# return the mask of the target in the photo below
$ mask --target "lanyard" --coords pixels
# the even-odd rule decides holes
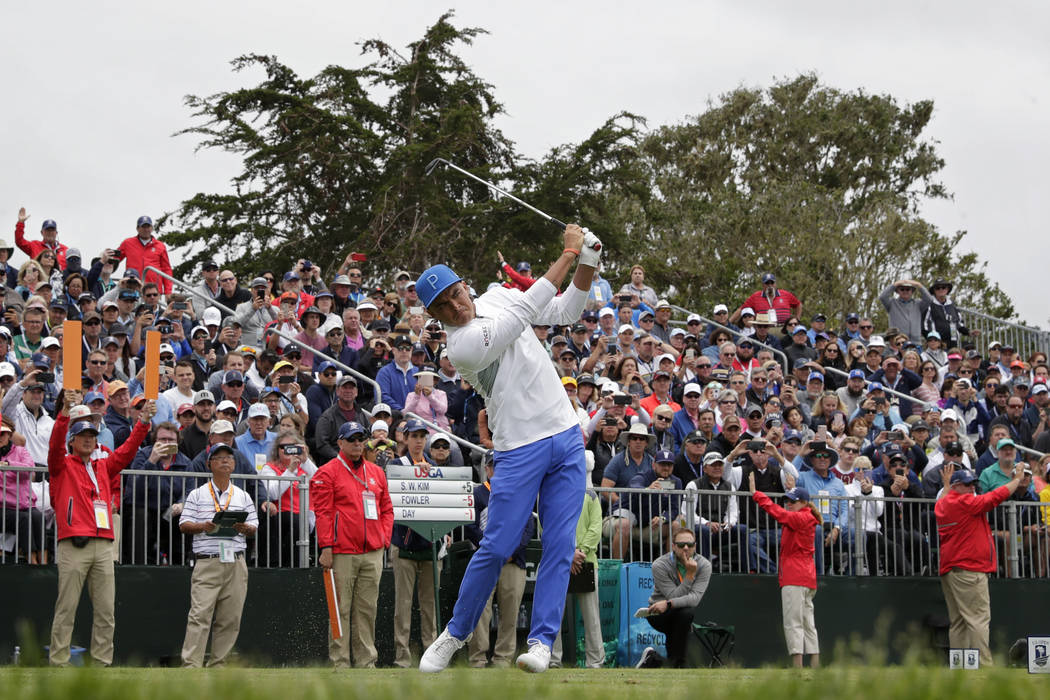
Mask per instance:
[[[90,458],[88,461],[84,462],[85,468],[89,478],[92,483],[94,488],[95,494],[99,494],[99,487],[95,471],[92,464]]]
[[[221,507],[219,499],[216,496],[212,480],[208,483],[210,494],[214,503],[215,510],[216,512],[225,511],[228,509],[232,500],[233,489],[232,488],[232,483],[229,488],[226,505]]]
[[[345,461],[341,453],[336,456],[353,478],[362,486],[367,487],[366,482],[359,477],[353,472],[351,468]]]

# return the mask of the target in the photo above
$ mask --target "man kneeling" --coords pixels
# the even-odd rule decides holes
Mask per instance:
[[[647,618],[652,627],[666,635],[667,664],[679,668],[684,666],[686,648],[695,611],[707,588],[713,568],[708,560],[696,552],[696,538],[691,530],[674,525],[672,537],[672,551],[652,562],[653,587]],[[643,652],[637,668],[653,668],[663,666],[665,662],[651,646]]]

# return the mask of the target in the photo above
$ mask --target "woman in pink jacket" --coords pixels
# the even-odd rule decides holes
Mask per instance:
[[[428,421],[436,424],[446,431],[450,431],[450,425],[446,415],[447,407],[447,396],[445,392],[439,389],[435,388],[434,384],[438,377],[436,373],[428,369],[424,369],[415,374],[416,384],[415,389],[406,396],[404,411],[413,413]]]
[[[32,564],[48,564],[45,544],[43,514],[36,507],[36,497],[32,488],[33,472],[4,470],[5,466],[34,466],[34,459],[24,447],[12,443],[13,429],[10,419],[4,418],[0,426],[0,480],[2,494],[3,532],[8,535],[15,535],[18,548]]]

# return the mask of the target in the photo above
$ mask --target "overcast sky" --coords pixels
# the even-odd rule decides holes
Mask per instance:
[[[33,214],[27,229],[35,235],[43,218],[57,219],[61,240],[91,255],[133,233],[137,215],[168,212],[196,191],[222,191],[239,165],[231,156],[194,151],[194,139],[170,135],[191,124],[183,95],[212,93],[256,82],[259,74],[231,74],[228,60],[247,52],[273,54],[305,76],[329,64],[360,65],[359,40],[378,36],[399,47],[415,39],[448,7],[456,8],[456,24],[489,29],[463,56],[491,84],[509,112],[499,125],[525,155],[537,158],[557,144],[578,141],[618,110],[641,113],[653,127],[704,111],[707,100],[741,85],[766,87],[772,80],[814,70],[831,87],[891,94],[902,101],[935,100],[935,114],[925,136],[936,140],[947,165],[941,176],[955,200],[927,205],[925,215],[944,232],[967,229],[966,247],[977,252],[1028,322],[1047,323],[1044,201],[1050,142],[1046,87],[1050,82],[1050,5],[1044,2],[825,2],[545,2],[298,2],[184,1],[180,3],[98,2],[5,3],[0,59],[5,79],[0,217],[0,235],[10,240],[20,204]]]

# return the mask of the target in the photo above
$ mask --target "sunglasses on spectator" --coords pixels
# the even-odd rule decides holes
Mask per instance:
[[[345,332],[341,329],[336,328],[338,329],[333,329],[329,331],[328,331],[327,335],[330,336],[336,336],[341,335]]]
[[[89,360],[89,364],[100,366],[107,364],[107,361],[103,360],[102,361],[96,360]]]
[[[648,437],[642,436],[631,436],[630,438],[629,436],[629,441],[643,441],[648,442]]]
[[[684,549],[691,548],[695,547],[695,541],[677,541],[674,543],[676,547]]]
[[[101,325],[101,321],[97,319],[96,319],[84,322],[84,325],[91,325],[89,326],[97,325]]]
[[[337,376],[337,372],[335,371],[326,371],[322,373],[322,376],[329,377],[333,377]]]
[[[227,384],[225,385],[231,387],[235,388],[243,386],[243,382],[239,381],[233,381],[225,383]]]
[[[713,366],[712,365],[711,363],[705,363],[701,364],[697,364],[696,367],[698,369],[709,369]]]
[[[358,443],[365,442],[365,438],[360,435],[356,435],[349,438],[345,438],[344,440],[351,443]]]
[[[863,413],[865,414],[872,415],[877,413],[876,409],[863,409]]]
[[[737,431],[741,430],[741,427],[737,425],[732,425],[728,426],[723,426],[723,431]]]
[[[859,453],[859,449],[851,447],[841,447],[842,451],[853,454],[857,454]]]
[[[858,327],[861,329],[873,329],[873,325],[867,324],[863,324]]]
[[[655,417],[655,420],[666,422],[672,421],[670,420],[672,419],[666,416],[659,416],[659,415]]]
[[[726,400],[721,400],[720,399],[719,404],[724,405],[732,405],[736,403],[736,401],[732,399],[728,399]]]

